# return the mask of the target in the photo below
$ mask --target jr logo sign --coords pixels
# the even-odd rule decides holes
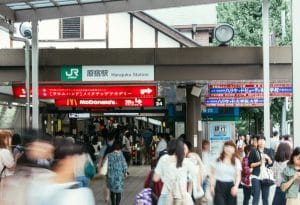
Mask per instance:
[[[82,81],[82,66],[63,66],[61,70],[61,80],[64,81]]]

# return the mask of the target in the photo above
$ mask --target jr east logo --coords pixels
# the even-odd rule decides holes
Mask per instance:
[[[65,71],[65,75],[70,79],[77,79],[79,76],[79,69],[77,68],[71,68],[68,73],[68,71]]]
[[[61,75],[61,79],[65,81],[78,81],[82,80],[82,70],[81,66],[65,66],[62,68]]]

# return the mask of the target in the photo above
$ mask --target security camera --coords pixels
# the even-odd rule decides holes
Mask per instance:
[[[32,30],[31,23],[27,22],[24,22],[20,24],[19,29],[21,35],[25,38],[31,39],[32,37]]]

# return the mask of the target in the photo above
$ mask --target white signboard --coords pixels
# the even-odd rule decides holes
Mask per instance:
[[[87,66],[83,65],[82,68],[82,81],[154,81],[154,66],[152,65],[125,65],[117,66],[113,65],[97,66]]]
[[[232,140],[233,138],[235,127],[234,123],[230,122],[222,121],[224,122],[210,122],[208,125],[209,132],[210,148],[211,154],[213,159],[217,159],[220,155],[221,152],[223,148],[224,142],[229,141],[227,140]]]

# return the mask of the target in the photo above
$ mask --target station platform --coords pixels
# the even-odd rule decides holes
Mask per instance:
[[[129,170],[130,175],[128,177],[125,181],[125,188],[122,197],[120,205],[134,205],[134,201],[136,194],[140,192],[143,189],[144,181],[146,177],[150,170],[150,166],[131,166],[130,165]],[[93,190],[96,201],[96,205],[109,205],[109,203],[105,202],[103,195],[103,192],[105,183],[105,179],[102,177],[97,177],[92,181],[91,186],[92,190]],[[239,188],[238,195],[238,205],[242,205],[243,203],[243,190]],[[272,204],[273,196],[274,196],[275,186],[271,186],[270,193],[269,204]],[[204,205],[213,205],[213,203],[210,195],[207,195],[208,201],[207,203],[203,204]],[[252,204],[252,200],[250,199],[249,205]],[[262,204],[262,200],[260,200],[260,204]]]

